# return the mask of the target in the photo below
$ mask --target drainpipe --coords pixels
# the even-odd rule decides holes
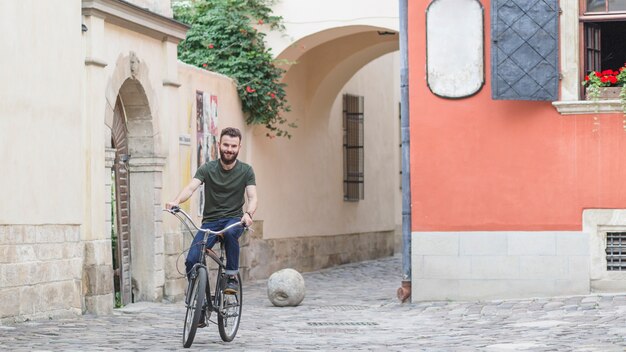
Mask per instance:
[[[408,0],[399,0],[399,25],[400,33],[399,37],[400,41],[399,45],[401,58],[400,62],[401,106],[401,121],[402,163],[402,241],[403,245],[402,256],[402,282],[401,286],[397,291],[397,297],[403,303],[410,300],[411,294],[411,203],[410,180],[410,151],[409,106],[409,98],[407,33],[408,29],[407,4]]]

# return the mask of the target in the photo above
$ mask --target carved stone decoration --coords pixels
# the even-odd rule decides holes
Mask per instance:
[[[138,75],[139,67],[140,62],[135,52],[131,50],[129,57],[130,63],[130,67],[131,75],[133,79]]]

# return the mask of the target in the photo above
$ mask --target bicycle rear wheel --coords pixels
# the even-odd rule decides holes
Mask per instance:
[[[242,307],[242,283],[241,276],[237,273],[238,291],[236,294],[227,294],[221,293],[221,299],[220,310],[218,314],[218,327],[220,336],[224,342],[228,342],[232,341],[237,333],[240,322]]]
[[[183,347],[188,348],[192,345],[201,316],[205,299],[205,292],[207,281],[207,277],[206,268],[200,267],[197,271],[197,275],[193,282],[190,294],[190,298],[188,302],[184,326],[183,337]]]

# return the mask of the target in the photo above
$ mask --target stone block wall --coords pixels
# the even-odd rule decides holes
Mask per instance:
[[[590,264],[588,235],[581,232],[555,231],[521,232],[413,232],[412,237],[412,301],[437,300],[467,300],[521,298],[543,296],[586,294],[590,293]]]
[[[75,225],[0,225],[0,322],[25,321],[82,314],[82,292],[83,246],[80,240],[80,227]]]
[[[272,273],[285,268],[291,268],[301,272],[307,272],[349,263],[375,259],[394,255],[395,235],[395,230],[376,232],[347,234],[331,236],[316,236],[279,239],[263,239],[263,226],[262,221],[256,221],[253,226],[254,232],[249,232],[240,239],[241,248],[240,265],[240,270],[244,280],[268,278]]]
[[[177,301],[183,298],[187,282],[184,276],[185,267],[184,262],[187,254],[185,250],[187,249],[191,241],[189,237],[188,242],[184,242],[183,234],[179,233],[164,233],[164,240],[165,281],[164,290],[164,299],[171,301]]]

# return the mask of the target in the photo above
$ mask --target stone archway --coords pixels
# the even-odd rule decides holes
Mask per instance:
[[[132,53],[128,56],[120,57],[107,88],[107,109],[105,116],[106,133],[113,133],[115,110],[111,103],[119,100],[125,117],[127,138],[127,159],[129,199],[129,218],[130,232],[129,237],[130,269],[129,275],[131,279],[133,301],[152,301],[161,299],[163,295],[164,277],[163,243],[161,205],[161,195],[162,173],[166,159],[156,154],[159,147],[157,118],[154,113],[156,109],[156,97],[149,84],[147,66]],[[112,134],[104,140],[111,141]]]

